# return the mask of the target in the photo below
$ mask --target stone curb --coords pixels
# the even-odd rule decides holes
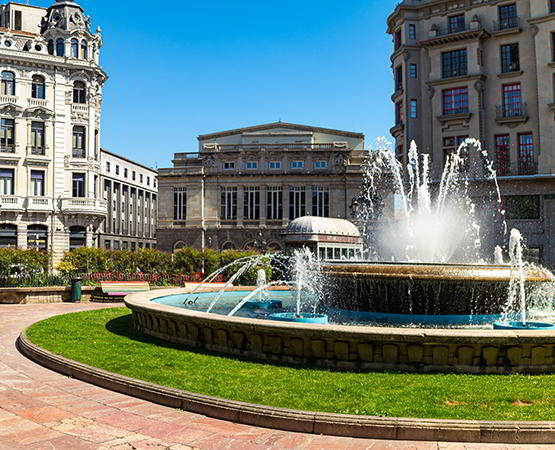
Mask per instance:
[[[26,328],[18,338],[16,345],[20,352],[33,361],[47,368],[60,373],[104,388],[159,404],[215,418],[243,424],[287,431],[346,437],[395,440],[432,441],[478,443],[528,444],[555,444],[555,422],[512,422],[472,421],[371,417],[301,411],[270,407],[211,397],[162,386],[134,379],[102,370],[56,355],[33,344],[27,336]]]

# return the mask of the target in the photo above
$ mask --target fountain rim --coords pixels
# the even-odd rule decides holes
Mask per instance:
[[[465,329],[426,328],[378,327],[354,325],[318,324],[311,324],[266,320],[262,319],[227,316],[191,310],[174,306],[160,304],[153,301],[159,298],[195,293],[218,293],[220,288],[209,288],[199,291],[185,288],[165,289],[131,294],[124,298],[125,305],[133,311],[140,310],[150,310],[170,316],[181,316],[212,324],[237,325],[257,327],[262,329],[279,330],[286,332],[290,330],[325,330],[332,333],[365,336],[395,336],[400,339],[412,339],[416,338],[424,340],[430,337],[444,338],[456,340],[460,337],[469,337],[479,339],[487,338],[489,343],[496,340],[504,341],[508,338],[531,339],[534,343],[538,343],[538,337],[555,338],[555,329],[537,330],[521,330]],[[247,291],[256,289],[256,287],[235,287],[232,291]],[[273,290],[291,290],[287,286],[282,289]]]

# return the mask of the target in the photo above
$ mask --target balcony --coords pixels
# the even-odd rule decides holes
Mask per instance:
[[[15,153],[15,145],[13,144],[0,144],[0,153]]]
[[[510,17],[502,20],[498,22],[494,20],[493,26],[493,30],[495,34],[507,34],[515,32],[519,32],[522,31],[521,21],[519,17]]]
[[[74,103],[73,105],[72,103],[72,112],[75,113],[79,113],[81,114],[86,113],[86,115],[89,111],[89,106],[86,104],[78,104]]]
[[[24,208],[24,197],[12,196],[6,196],[2,195],[4,196],[0,196],[0,212],[17,211],[22,211]]]
[[[28,197],[27,200],[27,205],[26,209],[29,211],[44,212],[51,212],[53,209],[53,203],[51,198],[45,197]]]
[[[17,104],[18,100],[18,98],[17,96],[9,95],[0,95],[0,104],[10,103],[13,104]]]
[[[29,106],[34,108],[37,107],[41,107],[46,108],[48,105],[48,101],[45,99],[41,99],[31,98],[28,100]]]
[[[72,157],[75,158],[86,158],[86,150],[84,149],[73,149],[72,153]]]
[[[468,108],[455,108],[447,111],[444,111],[442,115],[437,116],[438,120],[443,124],[450,122],[467,122],[471,120],[472,114]]]
[[[405,126],[403,121],[397,121],[396,125],[390,129],[390,133],[394,138],[398,138],[399,137],[403,134]]]
[[[473,20],[469,25],[465,25],[446,27],[441,27],[438,25],[433,25],[429,32],[429,37],[420,43],[425,46],[433,46],[473,39],[486,37],[490,35],[484,28],[478,20]]]
[[[508,124],[506,125],[524,123],[529,119],[527,104],[525,103],[519,103],[521,104],[500,105],[496,106],[496,122],[501,125]]]
[[[107,215],[107,201],[98,199],[86,198],[62,198],[62,211],[65,213],[89,213],[96,214]]]
[[[538,173],[538,165],[537,161],[532,161],[528,160],[524,159],[526,160],[520,160],[518,164],[518,174],[516,174],[522,176],[531,175],[537,175]]]
[[[258,151],[270,151],[274,150],[279,151],[326,151],[324,150],[335,151],[340,150],[347,151],[351,150],[346,142],[335,142],[331,143],[324,143],[320,144],[306,143],[290,143],[268,144],[222,144],[208,143],[203,145],[203,153],[222,152]],[[175,154],[176,159],[182,159],[187,154],[180,153]]]

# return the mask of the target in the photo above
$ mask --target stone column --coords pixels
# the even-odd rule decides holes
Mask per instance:
[[[238,186],[237,189],[237,225],[238,227],[242,227],[244,223],[244,208],[245,190],[246,186]]]
[[[260,226],[264,227],[266,226],[267,214],[267,185],[261,185],[260,188]]]
[[[283,185],[282,187],[283,209],[283,214],[282,227],[286,227],[289,222],[289,186],[287,185]]]

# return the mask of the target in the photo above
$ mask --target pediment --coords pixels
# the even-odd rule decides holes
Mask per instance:
[[[11,103],[3,103],[1,104],[0,105],[0,113],[5,114],[16,115],[22,112],[23,108],[15,104]]]
[[[27,116],[43,117],[50,117],[54,115],[53,111],[45,107],[40,106],[35,107],[28,108],[24,111]]]

